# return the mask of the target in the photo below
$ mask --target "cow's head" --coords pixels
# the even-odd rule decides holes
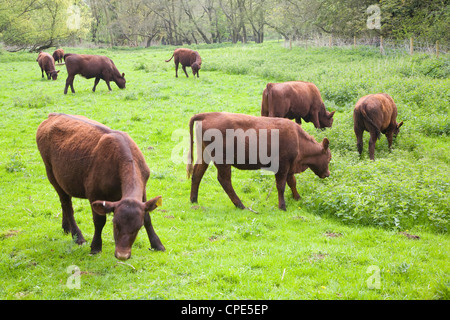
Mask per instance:
[[[327,127],[330,127],[331,129],[333,122],[333,118],[335,111],[331,112],[326,111],[320,114],[319,115],[319,120],[320,128],[323,129]]]
[[[124,260],[129,259],[131,255],[131,249],[134,242],[140,229],[144,223],[144,216],[146,214],[162,204],[162,199],[160,195],[146,202],[143,202],[128,198],[116,202],[102,201],[94,201],[92,204],[92,208],[94,212],[100,215],[105,215],[110,212],[114,213],[113,223],[115,244],[115,256],[117,259]]]
[[[331,159],[331,152],[329,148],[329,140],[325,137],[316,152],[308,155],[301,160],[300,163],[297,163],[296,173],[302,172],[309,168],[318,176],[321,178],[327,178],[330,174],[329,167],[329,163]]]
[[[126,82],[125,75],[123,72],[121,75],[117,76],[114,80],[117,85],[120,89],[124,89],[125,87]]]
[[[395,127],[393,132],[393,136],[396,137],[398,135],[400,127],[403,125],[403,121],[399,122],[401,123],[397,123]]]
[[[53,79],[51,80],[56,80],[59,72],[61,71],[59,70],[55,71],[52,71],[48,73],[47,72],[47,76],[48,80]]]
[[[191,66],[193,73],[194,77],[196,75],[201,68],[201,64],[197,63],[198,62],[194,62]]]

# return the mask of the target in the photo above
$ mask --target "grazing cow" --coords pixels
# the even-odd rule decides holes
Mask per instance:
[[[367,95],[359,99],[355,106],[353,114],[354,124],[354,130],[357,140],[357,148],[360,155],[362,153],[363,145],[363,135],[364,131],[368,131],[370,134],[369,147],[369,155],[371,160],[374,160],[375,145],[377,140],[380,138],[380,132],[386,135],[388,142],[389,148],[391,148],[394,136],[395,138],[399,132],[399,128],[403,125],[403,121],[399,123],[396,122],[397,112],[397,108],[392,98],[388,94],[380,93],[376,94]]]
[[[91,205],[95,231],[91,246],[91,253],[94,254],[102,251],[102,242],[101,233],[106,221],[106,213],[114,212],[113,222],[115,245],[115,256],[119,259],[128,259],[131,254],[131,248],[141,227],[145,226],[152,248],[162,251],[166,250],[153,229],[149,213],[162,203],[161,196],[146,201],[146,185],[150,172],[142,154],[135,142],[126,133],[112,130],[102,124],[82,116],[75,116],[51,113],[39,126],[36,136],[37,145],[45,165],[48,178],[58,194],[61,203],[63,215],[62,226],[65,232],[71,232],[77,244],[83,244],[85,240],[75,221],[71,198],[74,197],[88,199]]]
[[[298,125],[288,119],[261,117],[223,112],[213,112],[194,115],[189,121],[190,137],[190,145],[187,168],[188,178],[192,175],[190,201],[197,202],[199,185],[210,161],[214,162],[218,172],[218,180],[235,206],[239,208],[245,208],[231,185],[231,166],[244,170],[255,170],[264,168],[275,173],[276,185],[278,193],[278,205],[280,209],[286,210],[284,195],[286,181],[290,188],[295,200],[301,199],[296,188],[295,173],[300,173],[309,168],[322,179],[330,175],[328,165],[331,159],[331,153],[329,149],[329,141],[326,137],[320,144]],[[193,166],[193,125],[197,120],[197,161]],[[266,156],[270,153],[270,159]]]
[[[53,52],[53,57],[55,61],[56,62],[61,63],[63,60],[64,54],[64,50],[62,49],[58,49]]]
[[[172,56],[169,60],[165,60],[165,62],[169,62],[173,57],[174,59],[176,73],[176,77],[178,77],[178,66],[180,62],[184,71],[187,77],[189,77],[185,67],[192,67],[194,78],[196,74],[199,78],[199,70],[201,69],[201,65],[202,61],[200,56],[198,52],[193,50],[183,48],[179,48],[174,51]]]
[[[53,79],[51,80],[56,80],[59,72],[60,70],[55,71],[55,66],[54,59],[49,53],[43,52],[39,52],[38,57],[36,60],[38,63],[41,69],[42,78],[44,78],[44,72],[46,73],[47,77],[48,80]]]
[[[291,81],[282,83],[268,83],[263,92],[261,111],[261,116],[276,117],[294,119],[299,124],[301,124],[301,117],[307,122],[312,122],[316,128],[332,127],[334,111],[330,113],[326,109],[318,89],[313,83],[300,81]]]
[[[95,78],[94,86],[92,90],[94,93],[99,80],[103,79],[106,83],[109,90],[111,92],[110,81],[114,81],[120,89],[126,88],[125,87],[126,82],[124,73],[120,74],[113,61],[109,58],[105,56],[77,54],[66,54],[64,58],[68,74],[64,91],[66,95],[70,84],[72,93],[75,93],[73,86],[73,82],[75,75],[79,74],[88,79]]]

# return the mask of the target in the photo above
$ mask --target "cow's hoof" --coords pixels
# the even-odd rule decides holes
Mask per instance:
[[[156,246],[149,249],[149,250],[153,250],[152,249],[156,251],[160,251],[162,252],[166,251],[165,247],[161,244],[161,245]]]

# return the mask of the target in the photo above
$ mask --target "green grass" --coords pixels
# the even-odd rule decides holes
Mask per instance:
[[[204,62],[199,79],[180,77],[176,80],[173,62],[165,63],[172,53],[173,47],[141,49],[66,49],[66,51],[108,55],[126,76],[127,88],[120,91],[114,83],[110,94],[104,82],[100,82],[95,93],[91,91],[94,82],[77,76],[74,83],[76,94],[62,95],[67,71],[62,67],[57,81],[42,80],[35,54],[0,52],[0,102],[2,109],[0,124],[0,299],[450,299],[449,228],[449,61],[447,56],[437,59],[422,55],[408,56],[391,53],[382,57],[373,49],[285,48],[275,42],[261,45],[225,45],[197,46]],[[302,126],[318,140],[328,136],[333,157],[330,165],[331,177],[321,180],[309,170],[296,176],[301,200],[296,202],[286,190],[287,212],[278,210],[274,177],[256,172],[232,171],[234,187],[244,204],[257,212],[236,209],[218,183],[215,168],[210,166],[200,186],[198,206],[189,203],[190,181],[186,179],[185,163],[172,161],[172,152],[181,142],[191,116],[198,112],[225,111],[259,115],[262,91],[266,82],[297,80],[312,81],[319,87],[328,109],[337,111],[333,128],[318,132],[310,123]],[[133,245],[132,258],[123,264],[114,258],[114,243],[110,216],[103,232],[103,253],[93,256],[89,254],[94,229],[87,199],[74,199],[75,218],[88,243],[79,247],[62,231],[59,199],[48,181],[35,141],[36,128],[52,112],[85,115],[114,129],[128,132],[140,147],[152,172],[147,189],[148,197],[163,195],[163,206],[152,213],[152,222],[167,251],[163,253],[150,251],[144,228]],[[384,136],[377,143],[374,163],[368,159],[368,133],[364,137],[364,154],[358,157],[351,113],[358,97],[376,92],[386,92],[392,95],[399,109],[399,120],[406,120],[390,153]],[[70,289],[70,268],[75,264],[80,270],[80,289]]]

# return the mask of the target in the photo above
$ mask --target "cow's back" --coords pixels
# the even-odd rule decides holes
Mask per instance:
[[[357,102],[355,106],[354,113],[354,121],[364,121],[364,119],[374,125],[378,130],[382,131],[388,128],[391,123],[395,123],[397,115],[397,109],[395,104],[392,98],[388,94],[382,93],[372,94],[361,97]]]
[[[69,195],[81,198],[88,198],[91,193],[102,193],[106,196],[109,191],[117,188],[120,192],[120,178],[119,173],[124,163],[133,163],[134,159],[138,164],[139,169],[144,171],[143,176],[148,178],[148,170],[141,152],[128,135],[122,132],[113,130],[97,122],[81,116],[74,116],[62,114],[50,114],[47,120],[43,121],[37,130],[36,141],[46,167],[55,178],[59,186]],[[113,198],[120,198],[121,194],[113,194]]]
[[[54,58],[49,54],[45,52],[41,52],[38,57],[38,63],[40,67],[47,71],[55,69],[54,68]]]
[[[280,158],[295,158],[297,155],[302,143],[302,138],[311,141],[312,137],[307,134],[303,129],[294,122],[288,119],[282,118],[259,117],[243,114],[239,114],[224,112],[213,112],[209,113],[204,113],[201,121],[203,135],[208,130],[220,130],[225,137],[226,131],[231,129],[235,134],[239,129],[248,134],[251,129],[257,136],[259,147],[261,137],[266,138],[269,146],[272,142],[278,143],[278,150]],[[272,139],[272,130],[278,130],[278,141]],[[267,135],[261,136],[262,131],[266,131]],[[245,147],[248,151],[249,146],[247,143]]]
[[[80,74],[84,77],[89,79],[90,78],[96,77],[105,73],[111,73],[115,70],[115,65],[113,64],[111,59],[105,56],[92,55],[76,54],[65,55],[65,61],[67,70],[69,74]]]
[[[289,118],[291,113],[296,116],[307,117],[312,111],[312,109],[317,109],[321,108],[323,103],[318,89],[313,83],[298,81],[288,81],[290,82],[276,83],[271,86],[269,94],[269,116],[284,117]]]

